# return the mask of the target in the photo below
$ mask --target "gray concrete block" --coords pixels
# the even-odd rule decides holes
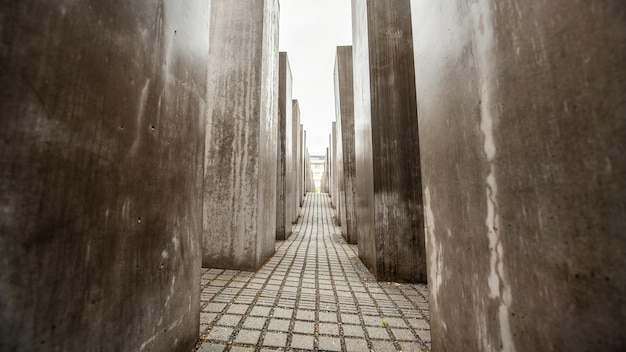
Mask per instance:
[[[2,26],[0,122],[0,351],[188,351],[194,348],[198,336],[200,303],[200,238],[202,231],[202,167],[206,102],[209,9],[206,2],[191,0],[181,5],[173,1],[124,4],[112,1],[80,2],[62,0],[50,2],[22,1],[2,4]]]
[[[388,2],[368,0],[354,0],[353,5],[353,48],[355,113],[355,147],[357,186],[357,208],[359,256],[378,280],[393,281],[426,282],[426,260],[425,256],[417,117],[415,98],[415,80],[412,45],[410,8],[408,0]]]
[[[322,179],[320,183],[320,192],[323,193],[329,193],[330,196],[329,173],[330,166],[329,163],[330,156],[329,153],[329,148],[326,148],[325,161],[325,165],[324,172],[322,176]]]
[[[306,192],[313,192],[313,194],[316,190],[313,173],[311,163],[311,157],[309,153],[307,148],[305,148],[305,173],[306,177],[305,180],[306,188]],[[306,138],[306,130],[305,132],[305,140]]]
[[[299,175],[298,174],[299,184],[298,190],[299,192],[299,207],[302,207],[304,202],[304,197],[306,193],[305,188],[305,148],[306,144],[305,137],[305,132],[302,124],[300,124],[299,132],[300,134],[298,149],[298,153],[299,163],[298,169]]]
[[[292,146],[291,150],[292,156],[292,166],[291,191],[292,202],[291,205],[291,219],[292,223],[296,223],[298,219],[298,215],[300,206],[299,175],[300,163],[299,153],[300,137],[300,112],[299,105],[297,100],[292,100]]]
[[[419,125],[426,222],[433,350],[580,351],[617,351],[626,349],[626,318],[624,298],[626,294],[626,176],[626,104],[624,99],[626,63],[624,14],[626,10],[624,1],[585,2],[557,1],[513,1],[505,5],[497,1],[461,1],[447,2],[420,0],[412,2]]]
[[[205,170],[203,260],[204,267],[246,270],[257,270],[274,251],[276,225],[275,220],[276,184],[266,181],[276,179],[278,47],[278,1],[267,0],[245,5],[225,0],[213,0],[211,8],[211,39],[209,65],[209,104],[207,124]]]
[[[292,98],[292,76],[290,67],[288,57],[286,52],[279,52],[280,61],[279,68],[279,90],[278,109],[279,113],[277,155],[278,159],[277,164],[277,176],[276,180],[277,184],[276,209],[276,240],[286,240],[292,232],[292,220],[293,198],[292,194],[293,188],[292,182],[293,178],[292,129],[293,118],[292,111],[293,107]]]
[[[337,208],[339,204],[338,188],[337,175],[338,177],[337,162],[337,121],[332,121],[330,129],[330,167],[329,171],[330,181],[330,203],[335,209],[335,223],[340,226],[339,219],[337,216]]]
[[[352,46],[337,46],[335,69],[334,75],[335,79],[335,100],[337,121],[340,138],[337,142],[342,144],[340,148],[341,154],[340,189],[339,191],[342,202],[342,206],[340,210],[340,215],[342,226],[342,234],[348,243],[353,244],[357,244],[356,199],[356,170],[355,163],[354,118],[353,77],[352,52]]]

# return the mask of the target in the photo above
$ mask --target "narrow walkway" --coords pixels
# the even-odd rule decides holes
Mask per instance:
[[[287,241],[277,242],[277,253],[256,273],[229,270],[203,269],[201,302],[200,351],[281,351],[302,350],[325,351],[424,351],[430,348],[429,316],[426,285],[375,282],[357,256],[358,247],[346,244],[340,234],[340,228],[334,225],[331,218],[332,212],[328,195],[309,193],[306,197],[303,217],[294,228],[294,232]]]

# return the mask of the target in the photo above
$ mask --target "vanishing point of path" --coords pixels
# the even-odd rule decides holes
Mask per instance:
[[[374,281],[357,256],[358,247],[346,244],[340,234],[340,228],[334,225],[328,194],[310,193],[306,196],[302,219],[293,227],[293,233],[288,240],[277,242],[276,254],[256,272],[249,272],[215,269],[202,269],[201,318],[199,351],[295,351],[299,350],[324,351],[422,351],[430,349],[429,315],[426,285],[400,284]]]

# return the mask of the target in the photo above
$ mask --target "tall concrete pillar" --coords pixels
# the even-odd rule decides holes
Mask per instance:
[[[331,197],[331,202],[334,209],[335,207],[335,214],[336,224],[340,226],[341,224],[339,220],[338,211],[339,199],[338,194],[337,171],[337,124],[335,120],[331,124],[330,147],[330,151],[331,155],[330,160],[330,175]]]
[[[202,228],[202,175],[206,97],[209,9],[206,1],[137,2],[126,6],[114,1],[80,2],[63,0],[44,2],[26,0],[0,4],[2,35],[0,78],[0,141],[0,351],[134,351],[145,350],[190,351],[197,341],[199,321],[200,247]]]
[[[494,0],[445,2],[422,0],[412,2],[422,165],[426,220],[433,350],[496,351],[617,351],[626,349],[626,257],[623,252],[626,247],[626,101],[623,96],[626,91],[626,31],[625,22],[626,4],[622,1],[587,2],[518,0],[504,4]]]
[[[293,198],[292,193],[293,187],[291,182],[293,178],[292,129],[293,118],[292,113],[293,106],[292,99],[292,76],[289,64],[288,57],[286,52],[279,52],[279,91],[278,108],[279,114],[277,156],[278,154],[277,169],[276,229],[276,240],[286,240],[292,232],[292,208]]]
[[[300,124],[299,133],[300,131],[299,150],[298,154],[299,162],[299,207],[302,207],[304,202],[304,197],[306,193],[305,186],[305,155],[306,135],[302,124]]]
[[[308,187],[309,177],[307,169],[309,166],[309,159],[307,144],[306,130],[303,130],[303,155],[304,159],[303,178],[304,184],[303,195],[305,195],[309,191]]]
[[[335,101],[337,121],[339,125],[338,132],[341,137],[338,142],[341,142],[341,154],[340,197],[342,201],[341,216],[342,230],[342,234],[348,243],[353,244],[357,244],[356,199],[356,179],[354,129],[354,112],[353,81],[352,46],[341,46],[337,47],[335,69],[334,73],[335,85]]]
[[[278,47],[278,0],[257,1],[253,5],[225,0],[211,0],[211,37],[209,71],[209,108],[207,124],[205,174],[203,260],[204,267],[244,270],[256,270],[274,253],[276,185],[267,181],[276,179]]]
[[[353,40],[355,119],[355,149],[357,184],[357,208],[359,256],[378,280],[393,281],[426,282],[426,261],[425,257],[417,118],[415,96],[415,85],[409,0],[380,1],[368,0],[353,0]]]
[[[292,198],[292,202],[291,217],[292,223],[296,223],[298,220],[298,216],[300,205],[300,195],[299,186],[300,184],[299,179],[300,171],[299,173],[300,165],[299,153],[300,137],[300,112],[299,105],[297,100],[292,100],[292,146],[291,150],[292,154],[292,178],[290,179],[292,190],[291,194]]]
[[[323,193],[329,193],[330,196],[330,175],[329,177],[330,171],[330,163],[329,161],[330,157],[329,148],[326,148],[326,152],[325,165],[324,172],[322,176],[320,187],[320,192]]]

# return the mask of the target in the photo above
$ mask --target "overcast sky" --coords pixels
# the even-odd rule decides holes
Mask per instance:
[[[325,155],[331,123],[335,118],[334,79],[333,75],[335,60],[336,46],[343,45],[351,45],[351,0],[280,0],[280,51],[287,51],[293,77],[293,98],[298,100],[301,113],[301,120],[307,133],[307,144],[310,155]]]

